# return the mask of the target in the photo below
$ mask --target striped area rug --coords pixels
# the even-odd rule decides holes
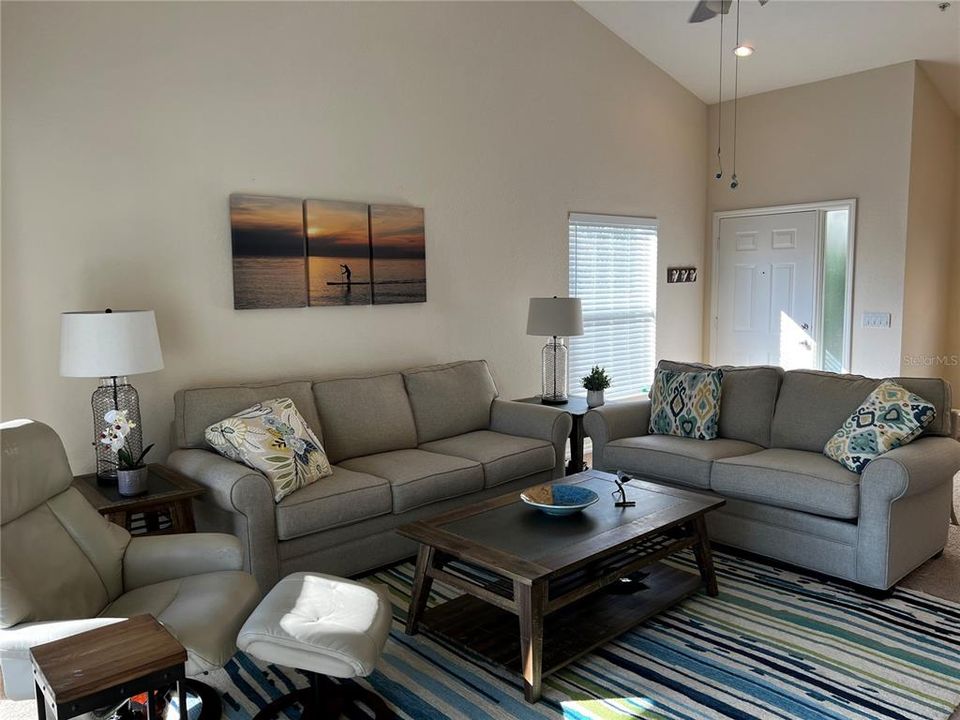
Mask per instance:
[[[872,600],[842,586],[723,553],[715,554],[721,593],[716,599],[699,593],[544,680],[544,698],[534,706],[524,703],[518,680],[502,671],[483,666],[464,649],[446,647],[421,634],[411,638],[402,631],[414,568],[407,562],[373,577],[390,587],[394,604],[394,626],[378,671],[362,682],[385,698],[403,719],[465,718],[483,720],[562,718],[582,719],[657,718],[729,718],[945,720],[960,702],[960,606],[913,591],[898,591],[887,601]],[[307,682],[296,670],[262,665],[239,653],[219,678],[211,678],[224,694],[224,711],[228,720],[248,720],[268,699]],[[435,583],[431,604],[454,597],[456,593]],[[692,555],[679,555],[671,564],[695,572]],[[355,720],[370,717],[360,708],[350,717]],[[299,710],[289,710],[289,720],[299,720]]]

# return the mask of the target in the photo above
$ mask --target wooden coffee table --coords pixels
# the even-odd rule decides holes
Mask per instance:
[[[636,507],[616,508],[611,493],[617,489],[612,474],[588,470],[559,482],[582,484],[596,491],[601,500],[577,515],[553,518],[522,503],[517,492],[470,505],[398,528],[400,533],[421,543],[406,630],[415,635],[421,623],[427,632],[449,642],[466,646],[489,662],[508,667],[523,676],[525,700],[535,702],[540,698],[542,678],[697,591],[702,584],[711,596],[718,593],[704,514],[725,504],[724,499],[633,480],[627,486],[627,498],[636,502]],[[671,554],[693,547],[700,572],[699,577],[659,562]],[[464,592],[461,596],[427,610],[427,599],[434,579]],[[642,569],[647,573],[639,581],[634,574]]]

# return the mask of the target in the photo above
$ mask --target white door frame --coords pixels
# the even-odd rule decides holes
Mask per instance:
[[[771,215],[795,212],[818,211],[818,216],[814,271],[816,280],[814,313],[818,352],[822,346],[822,314],[823,274],[822,250],[826,210],[848,209],[847,270],[845,293],[845,311],[848,319],[844,326],[843,355],[843,372],[850,372],[851,362],[853,324],[853,293],[857,199],[852,199],[719,211],[713,212],[710,329],[710,362],[715,365],[717,347],[719,288],[719,253],[720,221],[725,218]]]

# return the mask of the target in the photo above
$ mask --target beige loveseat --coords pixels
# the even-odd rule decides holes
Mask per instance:
[[[393,532],[397,526],[467,503],[563,476],[565,445],[572,423],[569,414],[551,407],[501,400],[485,361],[468,361],[397,372],[328,379],[184,389],[175,394],[174,450],[167,463],[205,486],[207,491],[197,504],[199,529],[233,532],[242,540],[246,565],[264,588],[272,587],[279,577],[302,569],[350,576],[412,555],[416,545]],[[258,472],[210,451],[204,437],[204,428],[259,401],[288,396],[324,445],[335,473],[274,503],[270,483]]]

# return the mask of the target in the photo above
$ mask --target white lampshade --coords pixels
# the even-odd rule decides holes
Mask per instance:
[[[583,335],[582,313],[581,302],[580,298],[530,298],[527,326],[527,335],[567,337]]]
[[[70,312],[61,314],[60,359],[60,375],[67,377],[107,377],[131,375],[155,371],[164,368],[154,311],[150,310],[130,311],[80,312]]]

